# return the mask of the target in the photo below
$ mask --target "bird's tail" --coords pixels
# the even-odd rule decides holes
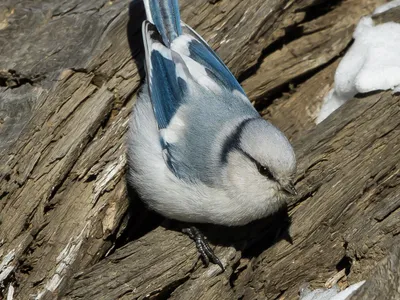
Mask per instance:
[[[182,29],[180,23],[180,16],[178,0],[143,0],[145,5],[147,19],[156,26],[157,30],[161,34],[164,44],[169,47],[173,40],[182,34]]]

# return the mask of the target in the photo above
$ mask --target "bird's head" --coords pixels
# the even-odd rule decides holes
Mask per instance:
[[[292,146],[282,132],[268,122],[261,118],[255,118],[243,122],[237,127],[232,139],[228,141],[225,147],[225,178],[231,189],[232,194],[241,199],[247,199],[249,206],[253,202],[259,205],[272,205],[271,210],[279,209],[279,205],[285,203],[286,196],[296,194],[293,184],[293,180],[296,172],[296,159]]]

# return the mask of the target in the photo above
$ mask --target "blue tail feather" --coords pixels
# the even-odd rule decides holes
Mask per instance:
[[[144,0],[147,7],[147,16],[149,20],[155,25],[159,33],[161,34],[163,42],[166,46],[170,46],[173,40],[182,34],[182,30],[180,22],[180,16],[178,0]]]

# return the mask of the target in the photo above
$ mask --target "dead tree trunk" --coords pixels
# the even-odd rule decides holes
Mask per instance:
[[[334,70],[342,53],[350,44],[353,30],[360,17],[369,13],[385,0],[301,1],[241,0],[199,1],[181,0],[182,18],[199,32],[217,51],[239,79],[256,106],[294,141],[299,163],[297,186],[301,195],[290,203],[292,245],[282,239],[271,246],[276,231],[263,221],[240,229],[225,229],[232,235],[241,237],[221,243],[218,233],[212,241],[218,244],[216,252],[230,267],[220,276],[216,267],[204,269],[196,259],[197,254],[191,240],[176,231],[158,227],[120,248],[125,237],[144,231],[133,224],[143,218],[144,210],[137,202],[129,204],[125,180],[125,151],[124,138],[130,111],[143,78],[140,32],[143,10],[140,4],[126,0],[114,1],[11,1],[0,4],[0,177],[0,268],[1,298],[13,293],[15,299],[134,299],[139,298],[208,299],[294,299],[303,281],[318,286],[343,269],[342,283],[369,279],[355,299],[365,299],[379,292],[399,298],[399,248],[391,246],[399,242],[400,196],[400,97],[382,93],[351,101],[315,128],[314,121],[323,97],[332,86]]]
[[[197,254],[191,242],[180,233],[159,228],[120,249],[74,279],[66,299],[128,299],[169,294],[171,299],[277,299],[284,294],[286,299],[294,299],[302,283],[311,281],[321,284],[344,268],[351,281],[367,279],[375,265],[388,254],[393,244],[399,241],[400,196],[399,192],[400,130],[399,124],[400,112],[400,97],[386,93],[350,102],[331,118],[298,140],[295,144],[300,163],[297,184],[301,196],[293,202],[290,209],[292,220],[290,234],[293,240],[293,245],[283,240],[265,250],[268,239],[244,245],[239,253],[232,247],[217,248],[219,256],[231,266],[226,272],[217,276],[220,270],[217,265],[204,270],[199,264],[194,265]],[[265,231],[251,225],[248,230],[257,230],[258,237],[265,235]]]

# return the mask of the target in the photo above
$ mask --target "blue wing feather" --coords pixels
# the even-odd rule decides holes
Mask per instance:
[[[171,51],[161,43],[161,37],[152,23],[145,22],[143,28],[143,34],[145,37],[145,43],[146,61],[149,92],[150,93],[153,109],[159,128],[162,129],[167,127],[170,121],[181,104],[187,87],[185,82],[178,77],[176,73],[176,65],[172,58]],[[165,57],[167,53],[171,57]]]
[[[164,57],[157,50],[153,50],[151,54],[151,63],[153,70],[150,76],[150,86],[149,84],[151,99],[155,115],[160,129],[167,127],[171,119],[174,115],[177,109],[181,104],[185,88],[186,90],[186,85],[184,81],[179,79],[176,75],[176,71],[174,62]]]
[[[237,91],[245,96],[243,89],[223,62],[199,35],[189,27],[180,22],[177,0],[145,0],[147,15],[152,14],[150,19],[155,24],[145,21],[143,25],[143,34],[146,58],[146,70],[149,92],[156,121],[160,130],[160,140],[165,161],[171,171],[179,178],[185,180],[208,180],[201,174],[208,174],[207,170],[203,170],[204,161],[209,158],[206,154],[209,150],[208,146],[212,141],[205,143],[203,139],[212,139],[220,129],[221,124],[230,119],[257,113],[246,98],[231,92]],[[191,122],[186,122],[177,116],[176,123],[173,119],[184,104],[186,113],[190,115]],[[203,125],[207,126],[207,134],[203,134]],[[234,111],[226,108],[231,106],[237,107]],[[204,110],[204,105],[208,106],[209,110]],[[189,143],[188,136],[192,136]]]
[[[187,25],[182,22],[183,27],[189,35],[196,39],[189,43],[190,58],[191,58],[207,68],[212,75],[212,77],[217,79],[222,85],[231,90],[237,90],[241,93],[246,96],[245,92],[234,76],[223,62],[218,56],[209,46],[191,27]]]

